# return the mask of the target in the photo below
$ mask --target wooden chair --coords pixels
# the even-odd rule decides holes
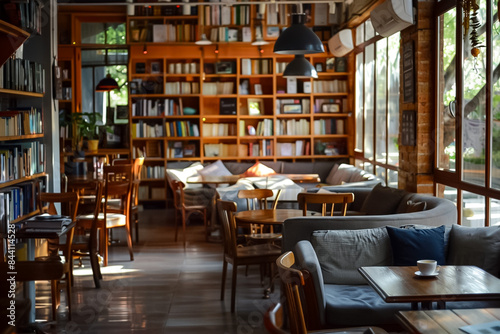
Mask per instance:
[[[246,189],[238,191],[238,198],[246,199],[247,205],[248,210],[268,209],[268,198],[275,196],[271,189]],[[264,225],[252,224],[250,227],[250,235],[246,238],[255,239],[276,239],[281,237],[281,234],[278,233],[274,233],[272,224],[269,227],[269,233],[264,233]],[[281,188],[277,194],[276,198],[273,203],[272,208],[274,210],[276,209],[281,192]]]
[[[350,328],[313,331],[308,331],[306,327],[306,323],[303,311],[299,288],[305,287],[305,279],[302,271],[292,268],[295,262],[294,253],[290,251],[280,255],[276,262],[284,290],[284,294],[286,299],[288,326],[291,334],[324,333],[344,333],[383,334],[387,331],[377,327],[354,327]],[[285,319],[283,310],[281,304],[277,304],[269,309],[264,318],[264,324],[269,333],[278,334],[288,333],[283,330],[285,323]]]
[[[306,216],[308,207],[307,209],[308,204],[321,204],[322,210],[322,216],[326,216],[327,204],[331,204],[330,216],[333,216],[335,204],[343,204],[341,212],[344,217],[347,212],[347,204],[354,201],[354,193],[310,193],[304,192],[298,194],[297,198],[299,205],[303,211],[303,215]]]
[[[135,242],[138,243],[139,241],[139,198],[138,194],[139,190],[141,175],[142,168],[144,163],[144,158],[142,157],[140,158],[136,158],[132,160],[126,159],[115,159],[112,163],[113,165],[132,164],[133,172],[133,179],[131,200],[130,213],[130,220],[133,224],[135,228]]]
[[[177,241],[178,235],[178,223],[179,213],[181,220],[182,224],[183,236],[183,243],[186,248],[186,222],[189,217],[193,214],[197,213],[202,215],[207,238],[208,236],[208,226],[207,221],[208,217],[207,213],[208,207],[208,203],[203,203],[198,205],[194,205],[186,204],[185,194],[184,190],[185,186],[183,182],[175,180],[171,180],[170,184],[172,188],[174,200],[175,216],[175,241]]]
[[[238,247],[236,240],[236,223],[234,217],[236,210],[236,202],[217,200],[217,205],[219,216],[223,229],[223,241],[224,245],[223,268],[221,286],[221,300],[224,300],[225,284],[227,273],[227,267],[228,263],[232,264],[231,308],[231,313],[235,312],[235,303],[237,276],[237,267],[244,265],[268,265],[274,263],[281,253],[281,249],[269,243],[253,245],[244,247]]]
[[[65,238],[49,240],[49,256],[37,257],[35,260],[45,264],[48,271],[52,267],[58,267],[59,262],[63,263],[62,269],[65,281],[69,314],[69,319],[71,319],[71,288],[73,280],[73,263],[71,253],[72,244],[73,240],[74,228],[66,233]],[[38,206],[41,211],[54,215],[58,214],[56,207],[57,202],[61,205],[61,214],[68,216],[73,221],[75,221],[79,202],[79,195],[76,193],[39,193],[38,198]],[[59,279],[51,279],[52,314],[54,321],[56,318],[56,311],[60,301]],[[40,277],[44,274],[42,269],[40,276],[34,275],[35,278]],[[64,262],[59,255],[60,250],[64,258]],[[39,265],[43,268],[45,265]],[[42,278],[35,280],[44,280]],[[29,281],[34,279],[25,279]]]
[[[89,256],[95,285],[96,288],[100,288],[100,280],[102,276],[100,269],[98,255],[98,236],[99,214],[101,208],[103,197],[103,183],[99,181],[92,181],[80,185],[77,190],[80,195],[81,201],[79,213],[76,219],[77,224],[73,241],[72,250],[73,258],[80,258],[84,256]]]

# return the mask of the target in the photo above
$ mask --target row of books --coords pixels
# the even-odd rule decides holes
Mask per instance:
[[[134,138],[149,138],[164,137],[163,124],[149,124],[141,120],[138,122],[133,124],[131,128],[131,137]]]
[[[234,82],[204,82],[202,87],[203,91],[203,95],[225,95],[234,94]]]
[[[182,100],[181,98],[177,99],[141,99],[135,100],[132,104],[132,116],[174,116],[183,115]]]
[[[42,110],[39,108],[32,107],[24,110],[20,110],[0,111],[0,136],[19,136],[24,135],[39,134],[43,133]]]
[[[286,25],[288,24],[288,20],[287,20],[289,12],[287,9],[287,5],[285,4],[278,4],[274,3],[276,4],[267,4],[266,7],[266,19],[267,25]]]
[[[166,82],[165,85],[165,94],[170,95],[191,94],[199,94],[199,83],[197,82],[183,82],[178,81],[174,82]]]
[[[163,6],[161,5],[157,6],[146,5],[142,6],[134,6],[134,15],[141,16],[169,16],[192,15],[197,15],[198,11],[197,6],[190,6],[186,4],[187,8],[181,5],[175,6]],[[143,2],[148,3],[152,1],[147,0],[137,0],[133,2]],[[173,1],[176,2],[181,2],[179,1]]]
[[[248,5],[219,6],[212,5],[208,5],[203,7],[203,14],[200,18],[200,24],[205,26],[218,25],[216,26],[225,25],[249,25],[250,21],[251,7]],[[220,2],[218,1],[210,1],[213,2]]]
[[[276,133],[278,136],[283,135],[297,136],[306,135],[310,135],[310,124],[308,120],[304,119],[283,119],[277,121],[276,128]]]
[[[35,141],[31,142],[25,142],[16,144],[0,146],[0,182],[8,181],[34,175],[45,171],[45,144]]]
[[[190,121],[174,121],[165,123],[166,135],[168,137],[198,137],[200,136],[198,124],[194,123]]]
[[[275,106],[275,114],[288,114],[292,113],[303,114],[310,114],[310,101],[307,97],[303,99],[276,99]],[[290,106],[296,106],[295,108],[291,108]]]
[[[271,119],[265,119],[263,120],[258,122],[256,128],[252,125],[246,125],[246,121],[244,120],[240,120],[239,123],[239,136],[243,137],[244,136],[249,135],[254,136],[252,135],[259,136],[272,136],[273,134],[273,120]]]
[[[319,135],[336,134],[340,134],[338,135],[344,134],[344,120],[342,119],[335,119],[332,118],[328,119],[324,119],[314,120],[314,134]]]
[[[239,33],[239,29],[221,26],[219,27],[215,27],[210,29],[209,39],[213,42],[233,42],[242,41],[242,38]]]
[[[347,92],[347,80],[340,80],[336,79],[334,80],[314,80],[313,83],[313,88],[315,93],[343,93]]]
[[[165,175],[165,170],[164,166],[144,166],[141,170],[141,179],[164,179]]]
[[[10,23],[22,29],[40,34],[42,25],[42,10],[41,12],[42,5],[39,0],[27,0],[25,1],[2,1],[3,5],[0,12],[0,19]]]
[[[153,24],[151,30],[152,28],[152,42],[158,43],[177,42],[193,42],[197,40],[198,34],[198,25],[194,24],[186,23],[182,22],[177,24]],[[143,28],[140,32],[138,38],[140,39],[137,41],[144,41],[148,40],[147,31],[143,32],[145,28]],[[132,40],[136,42],[134,34],[132,35]]]
[[[7,224],[15,220],[36,210],[36,199],[34,187],[34,183],[30,182],[5,189],[0,192],[0,232],[7,233]]]
[[[277,143],[277,148],[278,156],[300,156],[309,155],[310,153],[310,142],[308,141],[302,140],[298,140],[294,142]]]
[[[202,131],[203,137],[215,137],[232,136],[236,136],[236,124],[234,123],[203,123],[202,127]]]
[[[43,69],[41,64],[30,60],[19,58],[9,58],[4,65],[0,67],[0,88],[41,93],[45,92],[45,69]]]
[[[243,58],[245,59],[241,59],[241,75],[264,74],[271,74],[271,71],[272,59],[253,59]]]
[[[272,140],[267,139],[263,139],[256,143],[252,142],[248,143],[248,156],[252,157],[259,156],[272,156],[273,154],[273,144]]]

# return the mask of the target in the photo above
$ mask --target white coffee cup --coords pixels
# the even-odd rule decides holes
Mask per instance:
[[[417,266],[422,275],[430,275],[435,273],[436,271],[437,265],[437,261],[435,260],[427,260],[423,259],[425,260],[418,260],[417,262]]]

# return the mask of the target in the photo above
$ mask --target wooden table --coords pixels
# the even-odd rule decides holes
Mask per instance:
[[[412,303],[412,309],[417,310],[420,302],[423,309],[430,309],[433,302],[438,302],[438,308],[445,308],[446,301],[472,301],[500,299],[500,279],[475,266],[441,266],[439,275],[435,277],[419,277],[414,274],[418,270],[416,266],[376,266],[372,267],[362,267],[358,269],[361,274],[378,294],[388,303],[396,303],[407,302]]]
[[[237,224],[265,224],[269,225],[282,224],[286,219],[295,217],[299,217],[303,216],[302,210],[292,209],[278,209],[274,210],[268,209],[266,210],[248,210],[237,212],[235,215],[235,217]]]
[[[500,320],[500,309],[496,308],[489,308],[485,309],[465,309],[443,310],[409,311],[399,311],[397,315],[398,321],[411,333],[442,333],[465,334],[459,328],[464,326],[480,324]]]

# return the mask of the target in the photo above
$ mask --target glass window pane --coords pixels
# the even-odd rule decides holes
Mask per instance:
[[[376,135],[376,158],[377,162],[385,164],[387,161],[386,143],[387,145],[387,117],[386,113],[387,107],[387,103],[386,99],[387,95],[387,39],[385,38],[376,43],[376,99],[376,117],[375,121]]]
[[[81,91],[82,97],[82,101],[81,108],[83,113],[93,113],[94,107],[94,101],[93,96],[95,87],[94,84],[95,81],[93,77],[93,69],[90,67],[82,67],[81,71],[82,75],[82,87]],[[105,75],[104,71],[102,75]],[[100,76],[99,80],[102,78]]]
[[[387,163],[394,166],[398,166],[399,162],[399,149],[398,145],[399,131],[399,78],[400,74],[399,67],[399,58],[400,34],[396,33],[388,38],[388,98],[387,102],[388,104],[388,159]]]
[[[388,177],[387,184],[389,187],[398,188],[398,172],[393,170],[388,170]]]
[[[363,102],[364,72],[364,67],[363,52],[356,55],[356,88],[355,95],[356,93],[355,102],[356,128],[356,132],[355,149],[361,151],[363,150]]]
[[[113,23],[95,22],[82,22],[81,27],[81,36],[82,44],[126,44],[126,34],[125,23],[121,23],[117,22]]]
[[[102,49],[98,49],[100,50],[82,50],[81,52],[81,56],[82,66],[91,65],[95,64],[104,65],[106,60],[106,50]]]
[[[384,180],[386,180],[387,174],[387,169],[383,167],[377,166],[376,167],[376,175]]]
[[[482,52],[476,57],[471,56],[472,47],[469,43],[465,43],[463,59],[463,73],[464,91],[462,132],[463,152],[463,167],[462,180],[481,185],[485,185],[485,151],[486,137],[485,133],[486,107],[486,92],[485,88],[486,80],[486,61],[485,52]],[[486,4],[484,1],[480,3],[480,10],[478,10],[478,18],[482,25],[485,21]],[[486,45],[486,34],[485,29],[477,28],[477,34],[480,45]],[[468,40],[470,41],[470,35],[473,29],[471,24]]]
[[[365,71],[364,98],[365,96],[364,105],[364,120],[365,124],[364,131],[364,157],[368,159],[373,160],[374,147],[373,143],[374,139],[373,129],[374,121],[374,65],[375,58],[374,53],[375,49],[373,44],[369,44],[365,50]]]
[[[485,227],[485,200],[484,196],[464,191],[463,194],[462,217],[462,225],[472,227]]]
[[[490,226],[499,226],[500,224],[500,200],[494,199],[490,199]]]
[[[496,79],[493,75],[492,91],[492,113],[493,117],[492,140],[492,161],[491,172],[492,170],[491,186],[497,189],[500,189],[500,76],[496,75]],[[493,50],[500,50],[500,22],[496,19],[493,25],[492,44]],[[492,58],[493,64],[493,69],[498,69],[500,66],[500,52],[493,52]],[[493,11],[493,15],[496,15],[495,11]]]
[[[365,21],[365,32],[366,36],[365,39],[366,41],[374,37],[375,35],[375,31],[372,24],[370,19],[369,19]]]
[[[458,193],[456,188],[451,187],[441,184],[437,184],[437,197],[443,198],[447,199],[451,201],[456,205],[457,205],[457,195]]]
[[[439,17],[439,30],[440,35],[439,40],[438,53],[438,83],[439,90],[438,105],[438,137],[437,150],[438,156],[437,167],[443,169],[455,170],[455,114],[456,84],[456,66],[455,62],[456,52],[456,9],[452,9]]]
[[[356,45],[359,45],[363,43],[365,39],[364,38],[364,25],[362,24],[356,28]]]

